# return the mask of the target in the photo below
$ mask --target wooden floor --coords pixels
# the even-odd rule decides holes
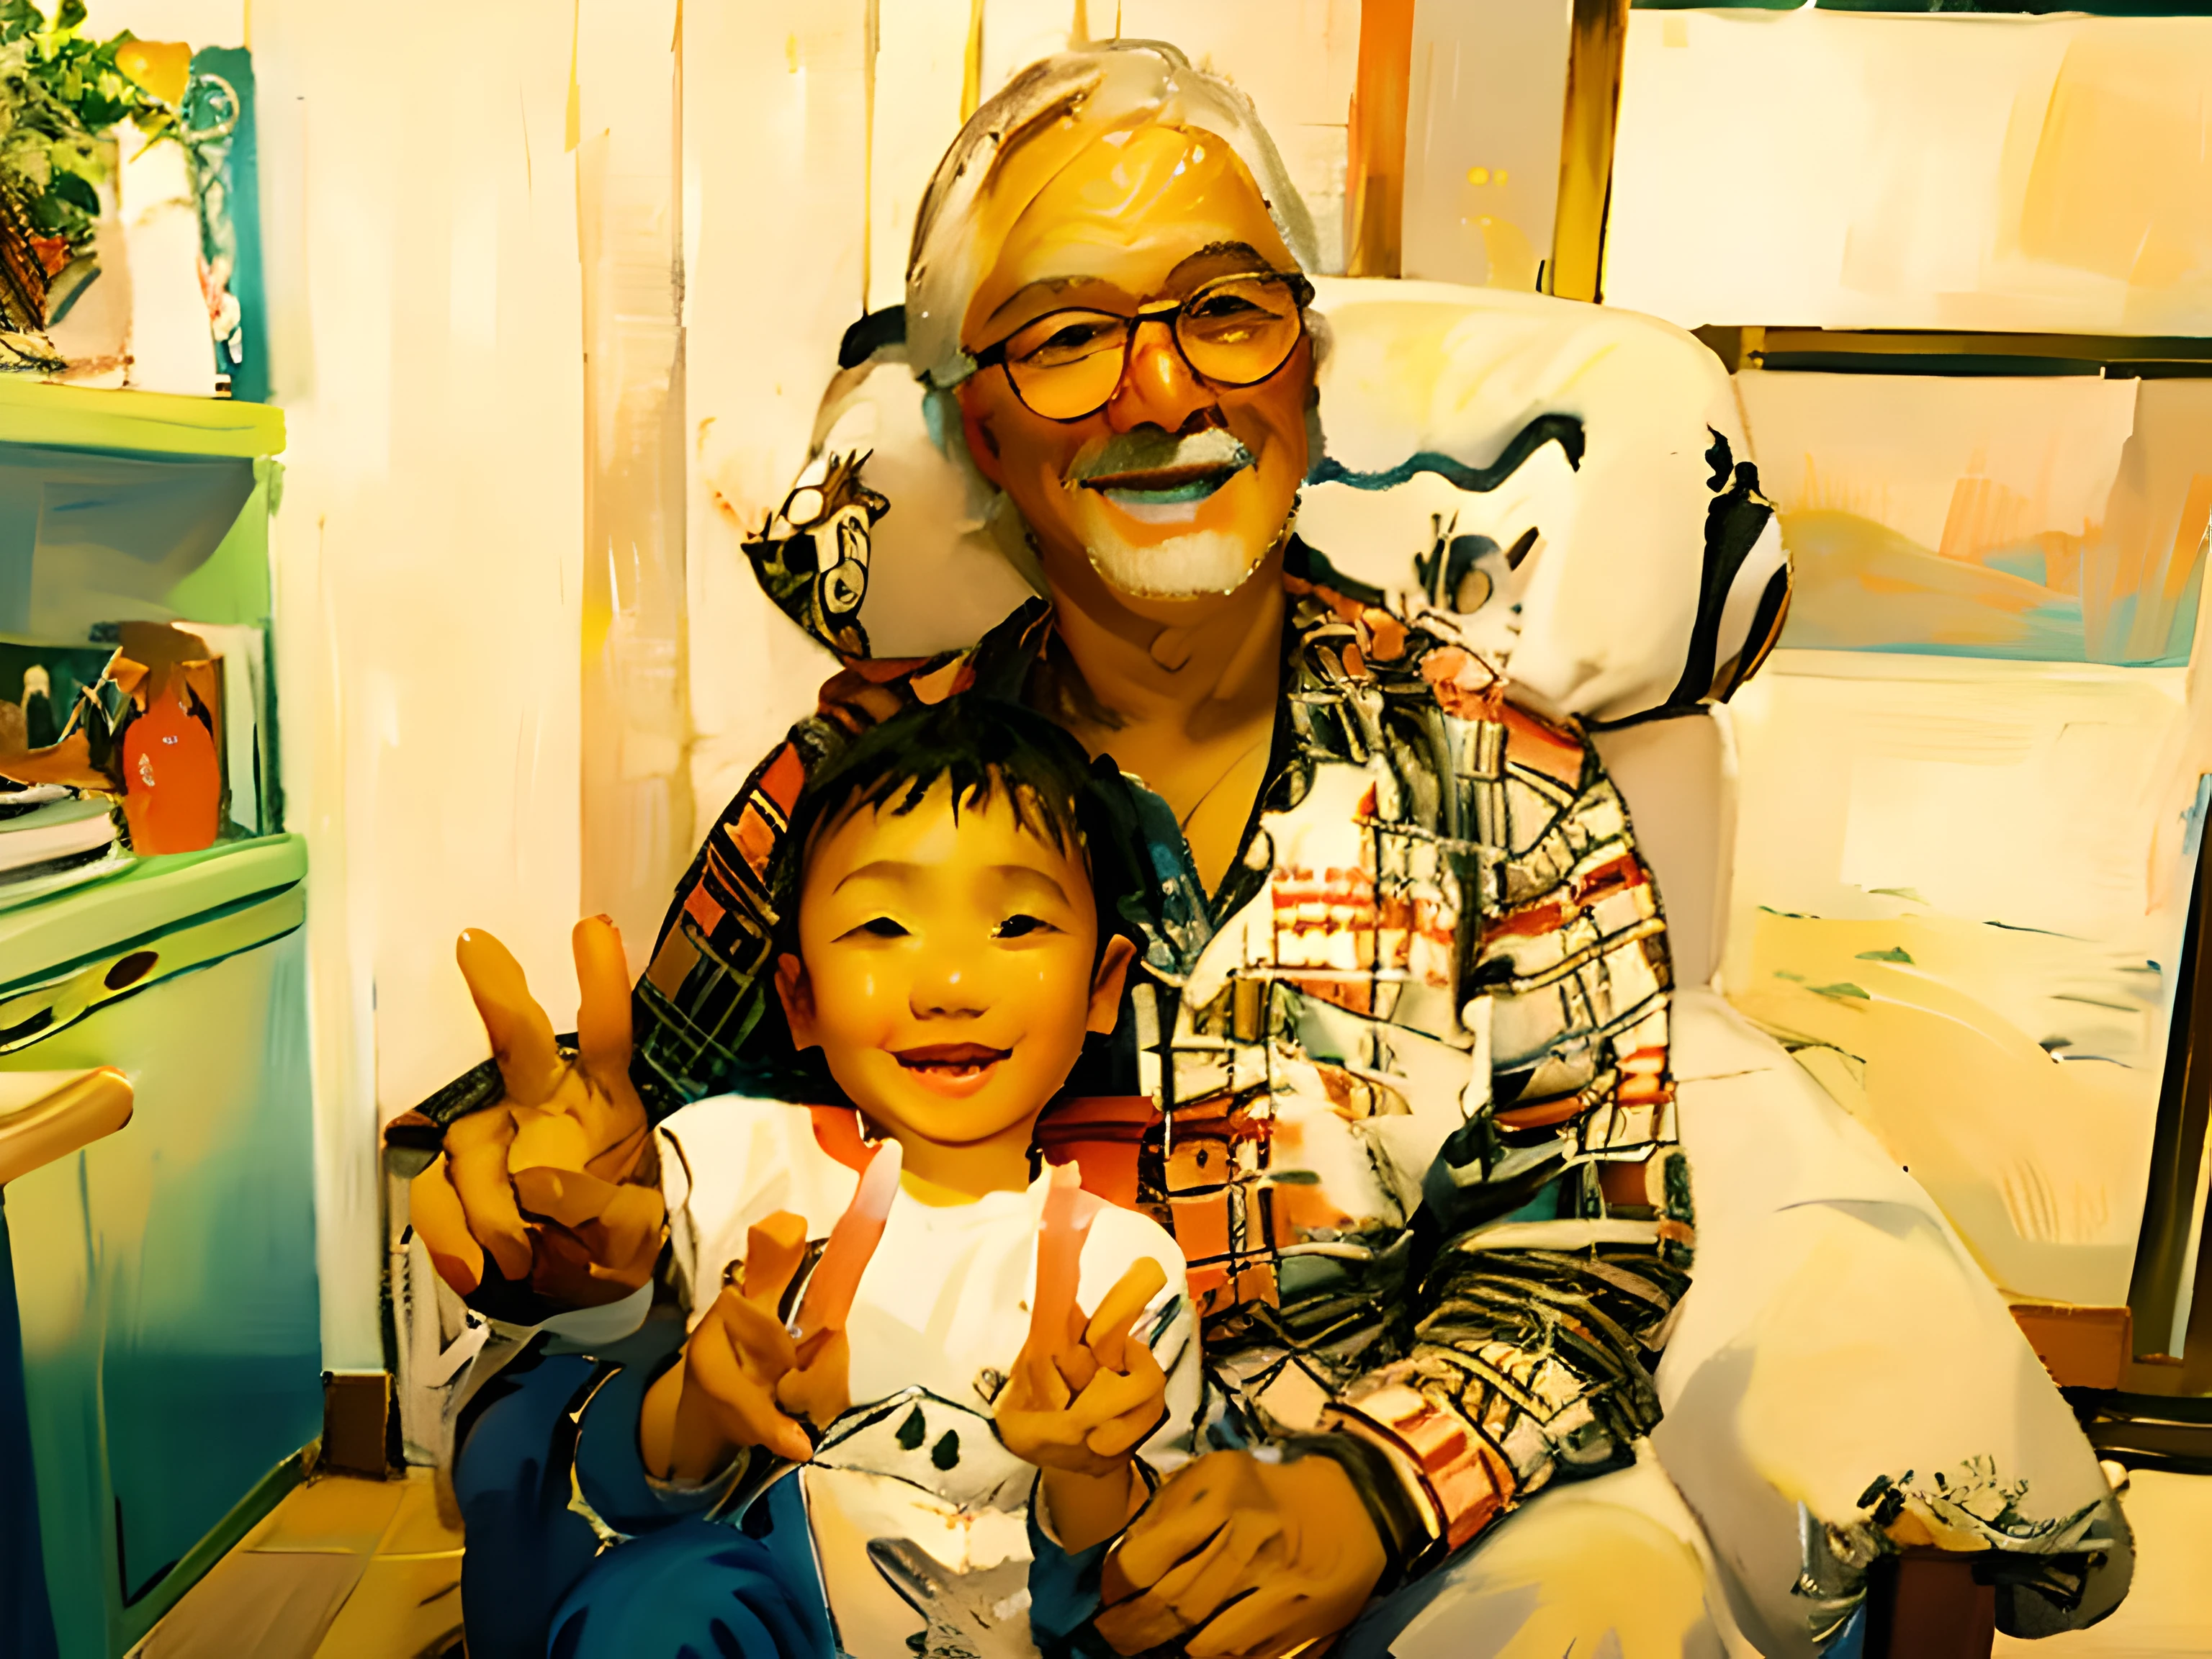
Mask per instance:
[[[460,1534],[439,1514],[432,1481],[421,1474],[386,1483],[334,1476],[312,1481],[296,1491],[181,1601],[135,1652],[140,1659],[441,1659],[456,1650],[459,1635]],[[2030,1643],[1999,1636],[1996,1652],[2008,1659],[2204,1659],[2212,1654],[2212,1478],[2138,1472],[2122,1498],[2136,1534],[2138,1555],[2133,1589],[2117,1613],[2091,1630]]]
[[[462,1539],[457,1522],[442,1516],[427,1471],[385,1482],[335,1475],[315,1479],[296,1489],[161,1620],[134,1652],[133,1659],[437,1659],[457,1650],[460,1632],[459,1584]]]

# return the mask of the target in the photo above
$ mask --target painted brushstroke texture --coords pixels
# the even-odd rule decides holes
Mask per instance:
[[[1405,176],[1404,270],[1410,277],[1525,289],[1535,288],[1539,265],[1550,253],[1559,173],[1561,123],[1567,73],[1570,7],[1563,4],[1504,7],[1421,6],[1415,8]]]
[[[684,627],[686,478],[682,397],[680,198],[675,155],[677,3],[669,0],[648,5],[599,2],[577,10],[580,138],[574,167],[586,328],[586,510],[580,713],[581,912],[611,915],[638,955],[631,966],[641,973],[670,889],[693,854]]]
[[[2145,1182],[2187,888],[2181,816],[2191,796],[2180,757],[2189,720],[2181,671],[2102,669],[1784,650],[1733,705],[1742,791],[1725,986],[1734,1004],[1796,1049],[1798,1060],[1927,1188],[1999,1286],[2017,1294],[2108,1305],[2124,1301]]]
[[[2184,381],[1753,374],[1739,380],[1739,392],[1766,487],[1778,501],[1797,580],[1785,646],[2144,665],[2185,663],[2195,630],[2212,495],[2212,389]]]
[[[1808,8],[1784,13],[1638,11],[1631,15],[1609,228],[1607,300],[1684,322],[2201,335],[2212,317],[2212,162],[2202,142],[2202,89],[2212,77],[2212,19],[1857,15]]]
[[[1738,1006],[1796,1047],[1800,1060],[1930,1189],[1984,1268],[2009,1292],[2111,1306],[2126,1298],[2179,953],[2198,775],[2209,769],[2201,679],[2190,669],[2212,498],[2212,389],[2193,381],[1751,374],[1737,379],[1750,435],[1792,553],[1798,589],[1784,647],[1735,708],[1742,747],[1742,809],[1725,982]]]
[[[325,1288],[322,1363],[337,1369],[382,1368],[386,1354],[380,1291],[386,1255],[376,1133],[380,1123],[484,1055],[484,1036],[453,968],[452,941],[464,926],[491,927],[512,945],[550,1006],[574,1008],[568,937],[581,893],[579,712],[584,558],[582,313],[575,161],[564,147],[575,35],[574,10],[502,3],[453,11],[410,3],[380,14],[375,27],[313,0],[258,0],[252,8],[274,390],[288,420],[284,501],[274,525],[276,678],[289,812],[311,842],[309,912],[319,1279]],[[200,41],[188,6],[135,0],[117,25]]]

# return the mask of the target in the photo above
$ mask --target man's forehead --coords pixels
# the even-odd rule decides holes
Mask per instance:
[[[1158,288],[1179,266],[1221,248],[1242,248],[1250,264],[1281,270],[1295,266],[1258,187],[1227,142],[1204,130],[1152,125],[1103,134],[1069,160],[1016,215],[976,296],[982,315],[996,309],[1012,293],[1036,283],[1097,279],[1133,291]]]
[[[1217,277],[1282,268],[1278,259],[1244,241],[1214,241],[1182,257],[1156,281],[1132,286],[1127,279],[1131,273],[1121,260],[1085,257],[1097,251],[1078,245],[1062,249],[1066,270],[1053,270],[1051,261],[1040,261],[1031,269],[1002,268],[1004,274],[1020,282],[995,308],[994,315],[1018,300],[1040,292],[1063,293],[1102,287],[1124,289],[1132,299],[1145,297],[1143,289],[1178,295]],[[1006,283],[994,283],[994,292],[1006,292]],[[1156,270],[1160,260],[1144,262]]]

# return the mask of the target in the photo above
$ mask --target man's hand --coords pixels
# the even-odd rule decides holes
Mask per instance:
[[[410,1186],[411,1219],[442,1278],[465,1297],[483,1283],[486,1251],[502,1275],[565,1307],[585,1307],[620,1300],[647,1281],[659,1255],[665,1212],[653,1162],[647,1116],[628,1075],[631,1050],[630,988],[620,937],[602,916],[579,922],[572,939],[580,990],[577,1061],[561,1057],[548,1016],[532,996],[520,965],[495,937],[475,929],[461,934],[457,951],[460,967],[489,1034],[507,1091],[498,1104],[457,1120],[447,1131],[442,1153]]]
[[[1223,1451],[1197,1458],[1163,1485],[1105,1564],[1098,1631],[1119,1652],[1133,1655],[1179,1640],[1193,1659],[1273,1659],[1339,1632],[1362,1612],[1388,1561],[1363,1501],[1339,1464],[1317,1455],[1287,1463],[1266,1463],[1245,1452]]]

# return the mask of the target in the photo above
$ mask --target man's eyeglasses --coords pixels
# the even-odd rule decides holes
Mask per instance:
[[[1267,380],[1286,362],[1304,331],[1304,308],[1314,297],[1311,285],[1299,274],[1267,271],[1222,277],[1208,283],[1185,298],[1144,307],[1133,316],[1086,308],[1060,309],[1039,317],[975,356],[979,368],[1001,366],[1021,403],[1040,416],[1058,421],[1081,420],[1105,406],[1124,375],[1137,325],[1146,321],[1168,322],[1177,350],[1197,377],[1218,387],[1243,387]]]

